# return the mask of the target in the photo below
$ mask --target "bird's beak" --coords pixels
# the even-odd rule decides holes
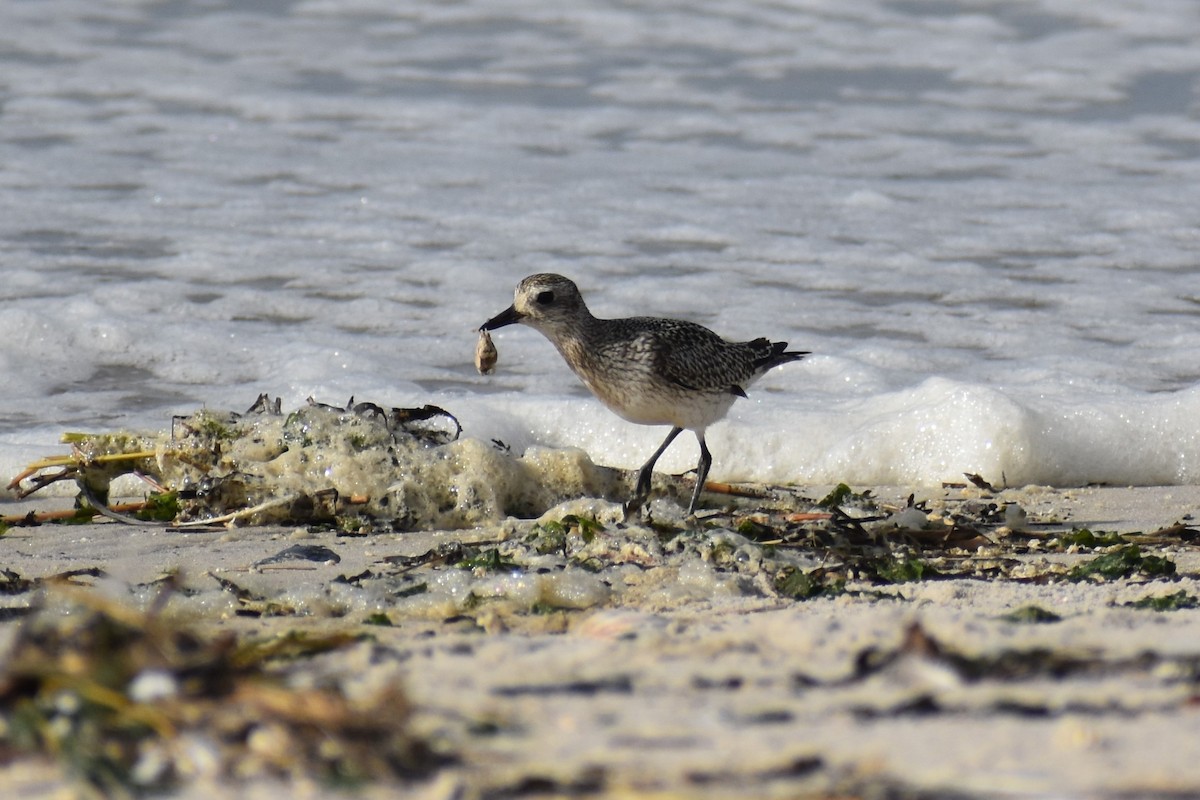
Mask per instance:
[[[485,322],[480,328],[481,331],[488,331],[520,322],[524,317],[514,306],[510,306],[509,308]]]

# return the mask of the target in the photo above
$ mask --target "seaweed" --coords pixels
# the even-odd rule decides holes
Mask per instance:
[[[453,566],[460,569],[484,572],[504,572],[521,569],[521,565],[512,559],[501,554],[498,548],[492,547],[467,556]]]
[[[1079,528],[1060,534],[1053,539],[1051,543],[1065,548],[1072,545],[1089,549],[1094,549],[1102,547],[1117,546],[1125,543],[1125,539],[1121,535],[1114,532],[1094,532],[1086,528]]]
[[[848,504],[865,507],[874,507],[874,501],[869,490],[856,494],[851,487],[844,483],[839,483],[834,489],[817,503],[818,507],[829,509],[839,508]]]
[[[1075,582],[1089,580],[1112,580],[1140,575],[1150,577],[1161,577],[1174,575],[1176,571],[1176,564],[1167,558],[1150,555],[1143,555],[1137,545],[1127,545],[1072,568],[1067,574],[1067,579]]]
[[[606,529],[597,519],[573,514],[567,514],[562,518],[561,523],[568,531],[575,530],[586,545],[591,543],[597,534],[602,532]]]
[[[325,637],[285,636],[262,642],[240,642],[227,632],[208,637],[183,625],[102,599],[94,593],[75,590],[58,596],[74,610],[69,614],[46,610],[25,621],[0,672],[0,712],[8,722],[0,728],[2,747],[55,759],[80,782],[106,796],[129,796],[173,788],[192,768],[188,761],[195,748],[174,746],[179,741],[203,742],[225,777],[237,779],[266,775],[315,778],[331,785],[426,774],[440,763],[426,743],[408,729],[410,701],[398,687],[390,685],[374,696],[354,700],[337,687],[291,688],[280,666],[344,647],[357,639],[340,635]]]
[[[808,572],[789,566],[776,573],[773,579],[773,588],[779,595],[795,600],[806,600],[820,596],[828,596],[842,593],[845,588],[844,582],[832,578],[826,570],[819,568]]]
[[[909,556],[890,555],[874,559],[868,560],[864,566],[880,581],[886,583],[900,583],[915,582],[940,577],[938,571],[921,559]]]
[[[153,493],[148,496],[144,507],[136,512],[138,519],[169,522],[177,518],[181,509],[178,492]]]
[[[591,544],[599,533],[606,529],[597,519],[567,513],[560,521],[551,520],[534,524],[522,541],[540,555],[556,554],[569,558],[573,544],[577,547],[581,544],[585,546]]]
[[[1020,624],[1040,624],[1053,623],[1063,621],[1061,616],[1036,605],[1027,605],[1016,609],[1000,617],[1004,621]]]
[[[462,426],[451,413],[435,405],[388,409],[374,403],[349,400],[343,407],[314,401],[284,415],[279,401],[262,396],[245,412],[202,410],[173,418],[169,432],[68,433],[69,453],[34,462],[9,484],[21,499],[57,482],[74,482],[80,491],[78,505],[129,524],[220,525],[317,524],[357,535],[378,531],[469,528],[515,515],[538,515],[558,502],[579,496],[579,478],[591,491],[607,496],[620,484],[621,471],[566,459],[539,460],[500,454],[477,440],[461,439]],[[112,480],[131,475],[150,484],[152,495],[129,517],[108,503]],[[576,523],[585,539],[599,529],[584,519]]]
[[[529,534],[525,537],[524,542],[532,547],[534,551],[540,555],[558,554],[566,557],[568,553],[567,530],[560,522],[548,522],[541,524],[534,525]]]
[[[777,541],[780,537],[779,531],[765,522],[751,517],[745,517],[739,521],[736,527],[736,532],[752,541],[759,542]]]
[[[1168,595],[1150,595],[1133,602],[1123,603],[1124,607],[1139,609],[1146,609],[1161,612],[1200,608],[1200,599],[1184,590],[1180,590]]]

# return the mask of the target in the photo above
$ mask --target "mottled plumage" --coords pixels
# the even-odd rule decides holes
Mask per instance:
[[[701,325],[679,320],[649,317],[602,319],[592,316],[573,281],[555,274],[536,274],[523,279],[516,289],[513,305],[481,326],[481,332],[520,322],[539,330],[553,343],[573,371],[606,406],[627,420],[641,424],[673,426],[666,440],[639,472],[638,486],[628,508],[640,507],[648,495],[652,470],[658,458],[684,428],[696,432],[701,451],[696,487],[688,511],[693,513],[712,460],[704,441],[706,427],[724,416],[737,397],[746,397],[745,389],[770,368],[799,359],[808,353],[786,350],[787,344],[762,338],[747,342],[729,342]]]

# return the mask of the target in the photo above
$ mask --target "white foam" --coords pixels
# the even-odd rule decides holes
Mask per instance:
[[[711,428],[706,439],[714,456],[712,479],[805,484],[938,484],[945,481],[962,482],[964,473],[977,473],[996,485],[1082,485],[1086,484],[1151,485],[1200,481],[1200,431],[1193,423],[1200,411],[1200,388],[1172,393],[1126,393],[1110,397],[1028,397],[985,386],[933,377],[916,387],[838,402],[827,407],[791,395],[753,393],[750,401],[739,401],[728,419]],[[613,417],[595,401],[566,398],[546,403],[505,396],[489,398],[487,405],[507,410],[504,423],[493,425],[469,412],[466,428],[475,435],[500,438],[519,449],[533,442],[581,446],[598,462],[632,469],[641,465],[665,435],[667,429],[639,427]],[[679,473],[695,467],[698,453],[693,436],[685,433],[660,461],[660,469]]]

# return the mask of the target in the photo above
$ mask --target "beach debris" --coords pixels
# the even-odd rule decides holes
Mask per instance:
[[[442,763],[409,727],[410,701],[393,681],[367,695],[349,695],[336,683],[290,685],[286,672],[312,657],[356,645],[359,636],[343,633],[310,636],[295,634],[260,640],[240,639],[226,632],[207,637],[176,621],[121,605],[93,591],[61,590],[46,596],[47,608],[25,619],[0,666],[0,745],[8,752],[36,753],[56,760],[73,776],[99,796],[130,796],[167,790],[199,775],[236,780],[282,777],[348,782],[423,776]]]
[[[819,508],[832,509],[836,508],[845,512],[852,509],[870,514],[878,511],[878,506],[873,497],[870,488],[856,493],[847,483],[840,483],[816,504]]]
[[[886,521],[889,525],[894,525],[896,529],[911,532],[919,532],[927,529],[930,524],[927,513],[913,505],[908,505],[903,509],[888,517]]]
[[[914,711],[924,714],[956,710],[961,699],[960,687],[992,680],[1000,684],[1051,678],[1056,684],[1077,676],[1112,678],[1118,676],[1144,677],[1149,663],[1160,672],[1167,663],[1189,675],[1195,666],[1195,657],[1189,654],[1148,659],[1145,653],[1105,657],[1081,653],[1072,648],[1012,647],[984,653],[970,652],[951,640],[940,640],[918,622],[910,622],[899,634],[900,641],[892,648],[869,646],[858,653],[855,661],[856,673],[851,681],[864,681],[876,676],[883,679],[875,685],[889,684],[896,692],[876,691],[878,699],[862,706],[860,713],[871,716]],[[1036,705],[1022,706],[1022,711],[1043,716],[1054,710],[1061,710],[1052,697],[1046,695]],[[1093,699],[1095,711],[1111,707],[1111,696],[1101,695]],[[1011,709],[1012,696],[1001,692],[994,699],[996,706]],[[940,668],[940,673],[910,669],[917,665]],[[811,685],[820,685],[821,681],[809,678]],[[1079,714],[1081,706],[1073,706],[1072,711]],[[933,701],[940,694],[941,704]]]
[[[1086,528],[1077,528],[1057,534],[1053,537],[1053,541],[1066,550],[1079,549],[1091,550],[1102,547],[1108,547],[1124,545],[1126,541],[1125,537],[1115,532],[1094,532]]]
[[[1131,577],[1137,575],[1152,578],[1174,575],[1177,568],[1174,562],[1164,557],[1151,555],[1143,555],[1137,545],[1125,545],[1072,568],[1067,576],[1070,581],[1102,581]]]
[[[1003,508],[1003,514],[1004,526],[1011,531],[1021,532],[1027,528],[1028,520],[1028,514],[1021,506],[1015,503],[1006,503]]]
[[[258,567],[292,561],[308,561],[326,563],[340,563],[341,557],[330,548],[322,545],[309,545],[295,544],[273,555],[254,562],[253,566]]]
[[[489,375],[494,373],[498,358],[498,352],[488,331],[480,328],[475,353],[475,365],[478,372],[483,375]]]
[[[1122,604],[1126,607],[1141,609],[1149,609],[1154,611],[1162,612],[1200,608],[1200,598],[1181,589],[1171,594],[1163,595],[1149,595],[1138,600]]]
[[[564,499],[583,496],[608,497],[623,491],[621,471],[596,466],[579,450],[534,449],[517,458],[480,440],[463,437],[458,419],[441,407],[389,408],[351,398],[344,406],[325,404],[310,398],[306,405],[285,415],[280,401],[262,394],[244,414],[206,409],[174,418],[169,432],[68,433],[64,438],[71,452],[33,463],[9,484],[24,498],[54,483],[71,480],[80,488],[77,514],[83,522],[99,514],[127,523],[190,525],[324,524],[350,532],[466,528],[512,516],[537,516]],[[139,505],[109,506],[112,481],[124,475],[134,475],[151,488],[148,500]]]
[[[22,475],[30,490],[69,478],[81,486],[77,521],[92,520],[117,474],[137,474],[152,490],[146,506],[117,513],[166,519],[178,530],[214,525],[299,524],[356,535],[377,531],[485,529],[438,540],[418,553],[388,554],[332,584],[362,590],[275,594],[255,578],[208,573],[219,589],[236,599],[236,614],[249,617],[375,613],[369,598],[387,598],[389,618],[479,616],[484,626],[513,625],[506,615],[635,604],[649,592],[664,604],[722,593],[798,600],[835,595],[903,599],[917,584],[966,577],[1027,582],[1171,579],[1175,563],[1151,553],[1150,547],[1196,545],[1194,529],[1181,525],[1148,534],[1116,533],[1050,526],[1029,511],[1020,529],[1008,528],[1009,510],[1027,497],[1011,489],[991,498],[970,487],[932,500],[911,495],[895,503],[842,483],[816,502],[793,488],[758,487],[730,493],[700,520],[687,520],[669,501],[658,504],[644,524],[619,525],[631,474],[594,465],[582,451],[532,448],[519,458],[489,442],[461,436],[457,420],[440,408],[390,409],[363,401],[332,405],[311,401],[294,412],[264,395],[243,414],[205,410],[176,419],[169,434],[71,435],[72,453]],[[243,567],[250,573],[327,569],[338,563],[337,547],[302,543]],[[687,480],[655,475],[661,493],[688,493]]]
[[[1060,615],[1036,605],[1026,605],[1013,610],[1000,618],[1008,622],[1018,624],[1045,624],[1059,622],[1063,619]]]
[[[886,583],[899,583],[916,582],[940,576],[939,572],[922,559],[904,555],[890,555],[866,563],[876,580]]]
[[[1137,534],[1129,534],[1129,538],[1144,544],[1200,544],[1200,530],[1194,526],[1177,523],[1153,531]]]
[[[998,489],[981,476],[975,473],[964,473],[964,475],[971,484],[978,488],[990,493],[996,493]]]

